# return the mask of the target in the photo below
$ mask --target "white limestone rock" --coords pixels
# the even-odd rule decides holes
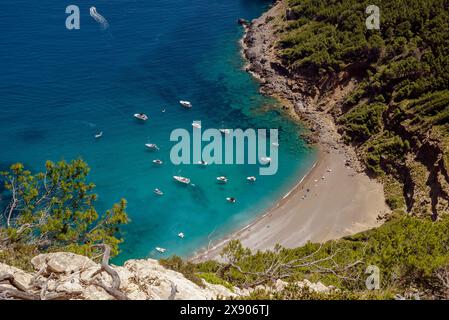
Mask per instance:
[[[59,252],[57,253],[41,254],[35,257],[31,261],[32,265],[34,266],[36,270],[41,270],[43,266],[47,267],[48,272],[63,273],[72,273],[84,270],[96,265],[95,262],[84,256],[78,255],[72,253],[64,252]]]
[[[0,264],[0,275],[9,274],[13,275],[16,281],[26,288],[29,286],[33,276],[32,274],[25,272],[20,269],[1,263]]]
[[[271,285],[260,285],[255,288],[240,289],[235,287],[231,290],[223,286],[208,283],[203,280],[203,288],[187,279],[180,273],[164,268],[157,260],[149,259],[143,260],[127,260],[123,266],[110,265],[118,274],[120,279],[120,289],[129,299],[138,300],[165,300],[171,296],[173,285],[176,289],[175,300],[205,300],[243,296],[248,295],[255,290],[263,290],[269,292],[280,292],[289,284],[279,279]],[[48,293],[68,293],[72,299],[109,300],[114,298],[101,288],[97,283],[102,283],[108,287],[112,285],[112,277],[104,271],[100,271],[102,266],[86,257],[70,253],[61,252],[59,253],[42,254],[33,258],[31,262],[36,270],[35,274],[28,273],[16,268],[0,263],[0,274],[12,274],[19,283],[28,288],[32,286],[31,282],[34,275],[38,283],[46,283]],[[307,287],[316,292],[329,293],[332,289],[319,282],[313,283],[307,280],[294,283],[300,287]],[[34,288],[35,292],[39,292],[39,288]],[[6,287],[9,284],[1,284]]]

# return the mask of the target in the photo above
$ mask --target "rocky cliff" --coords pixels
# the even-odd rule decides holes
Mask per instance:
[[[25,272],[19,269],[0,263],[0,296],[5,293],[5,288],[36,294],[40,296],[53,297],[65,299],[107,300],[115,298],[105,288],[113,288],[113,278],[97,263],[86,257],[70,253],[63,252],[59,253],[42,254],[32,258],[32,264],[37,272],[31,273]],[[120,281],[119,289],[128,299],[139,300],[180,299],[205,300],[237,296],[231,290],[219,285],[214,285],[204,282],[205,287],[202,288],[187,279],[180,273],[163,268],[157,260],[149,259],[145,260],[129,260],[122,266],[110,266],[117,273]],[[1,280],[10,274],[15,280],[15,284],[5,284]]]
[[[269,292],[280,292],[289,284],[279,279],[270,286],[258,286],[254,288],[240,289],[236,287],[231,289],[220,285],[216,285],[203,281],[203,288],[187,279],[180,273],[167,269],[160,265],[158,261],[153,259],[129,260],[122,266],[109,266],[112,271],[84,256],[64,252],[41,254],[33,258],[31,262],[36,272],[27,272],[0,262],[0,299],[54,300],[59,299],[100,300],[127,299],[134,300],[202,300],[223,299],[245,297],[255,290],[263,290]],[[327,287],[321,283],[313,283],[306,280],[294,283],[301,288],[306,287],[313,292],[327,293],[331,291],[333,287]],[[110,274],[119,276],[115,278]]]
[[[362,1],[355,5],[352,1],[343,1],[325,7],[318,1],[278,0],[268,12],[245,26],[246,32],[243,42],[243,52],[248,61],[247,69],[260,80],[262,93],[279,98],[284,109],[289,109],[292,115],[306,121],[312,132],[311,138],[326,150],[335,149],[344,154],[349,165],[360,171],[364,171],[384,184],[386,200],[391,209],[405,212],[422,217],[431,217],[435,220],[449,211],[449,101],[447,60],[447,43],[444,39],[446,25],[442,25],[438,21],[446,21],[447,10],[437,3],[414,1],[414,6],[402,7],[402,1],[380,1],[385,12],[395,12],[401,7],[404,15],[384,15],[383,25],[395,26],[368,33],[364,28],[366,1]],[[415,30],[407,27],[407,38],[402,36],[401,25],[418,25],[418,21],[428,21]],[[334,58],[339,61],[338,66],[327,63]],[[348,12],[354,15],[347,19]]]

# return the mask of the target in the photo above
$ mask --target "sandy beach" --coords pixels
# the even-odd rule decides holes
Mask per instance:
[[[221,251],[230,239],[239,239],[244,246],[254,250],[263,250],[272,249],[277,244],[290,248],[298,247],[308,242],[323,242],[332,239],[336,239],[370,229],[379,225],[378,216],[388,211],[384,198],[382,185],[368,178],[365,174],[356,172],[353,168],[345,165],[345,156],[337,151],[329,152],[321,151],[315,165],[296,187],[283,197],[272,209],[243,229],[233,233],[199,252],[191,261],[203,261],[209,259],[218,259]]]
[[[333,118],[325,104],[334,104],[345,95],[343,88],[335,88],[334,94],[320,102],[310,96],[307,90],[313,85],[306,80],[290,75],[282,66],[276,55],[275,43],[277,38],[276,31],[283,22],[279,18],[286,9],[285,1],[279,1],[260,17],[245,25],[245,35],[241,42],[243,55],[247,62],[245,69],[260,81],[260,91],[264,94],[277,98],[282,108],[286,109],[293,119],[300,121],[312,130],[311,140],[315,142],[320,151],[317,161],[305,177],[298,177],[298,184],[277,203],[274,207],[244,228],[233,233],[198,252],[191,260],[200,261],[211,259],[219,259],[219,253],[230,239],[239,239],[244,246],[254,250],[270,250],[277,244],[290,248],[298,247],[308,242],[323,242],[353,234],[379,226],[381,222],[379,218],[390,212],[386,204],[382,185],[368,177],[353,148],[344,143]]]

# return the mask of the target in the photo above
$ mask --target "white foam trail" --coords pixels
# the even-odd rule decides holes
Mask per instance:
[[[109,27],[109,23],[108,22],[103,16],[98,13],[95,7],[91,7],[90,10],[90,15],[97,23],[101,24],[102,28],[102,29],[106,29]]]

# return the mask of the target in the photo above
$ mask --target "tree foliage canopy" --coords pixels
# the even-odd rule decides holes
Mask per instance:
[[[89,169],[88,165],[82,160],[74,160],[69,163],[64,161],[56,163],[48,161],[45,166],[45,172],[34,174],[19,163],[12,165],[9,171],[0,173],[6,192],[4,198],[8,199],[7,204],[3,206],[3,211],[0,222],[0,246],[5,247],[17,245],[29,245],[37,248],[39,252],[57,250],[70,251],[91,256],[98,250],[94,248],[95,244],[103,243],[111,246],[113,255],[118,254],[118,245],[122,240],[119,236],[119,226],[128,222],[126,211],[126,201],[123,199],[103,214],[99,214],[94,207],[97,197],[94,191],[95,185],[87,180]]]

